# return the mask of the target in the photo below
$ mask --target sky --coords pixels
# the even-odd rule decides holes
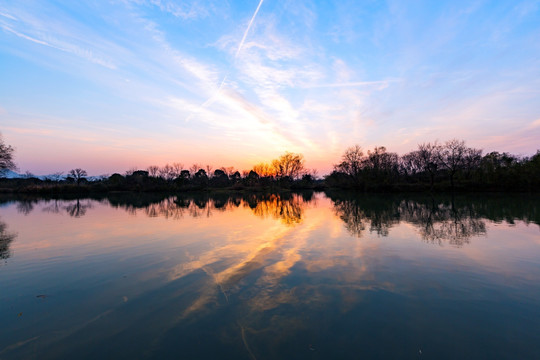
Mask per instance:
[[[54,1],[0,0],[0,129],[5,143],[13,145],[19,170],[42,175],[81,167],[93,176],[176,162],[188,168],[195,163],[249,170],[254,164],[276,158],[287,151],[303,154],[308,168],[317,169],[319,176],[331,171],[347,147],[357,144],[366,150],[380,145],[400,155],[415,149],[419,143],[457,138],[485,152],[506,151],[520,155],[533,155],[540,146],[540,1],[426,1],[194,0],[134,0]]]

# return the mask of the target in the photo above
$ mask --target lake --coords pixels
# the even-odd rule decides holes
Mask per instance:
[[[0,198],[0,359],[330,359],[540,359],[540,198],[536,195],[461,195],[456,197],[419,195],[363,195],[335,192],[331,193],[210,195],[115,194],[81,199]]]

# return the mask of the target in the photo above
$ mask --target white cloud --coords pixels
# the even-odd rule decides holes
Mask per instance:
[[[2,16],[12,20],[16,21],[19,20],[15,17],[7,13],[0,11],[0,16]]]

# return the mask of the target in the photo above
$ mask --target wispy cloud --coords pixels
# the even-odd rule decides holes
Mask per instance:
[[[17,21],[17,18],[13,16],[2,11],[0,11],[0,16],[2,16],[8,18],[12,20]]]
[[[538,119],[537,119],[531,122],[529,125],[530,128],[540,128],[540,118]]]
[[[165,0],[151,0],[150,3],[158,7],[163,11],[170,13],[174,16],[179,17],[184,19],[188,19],[203,18],[209,16],[210,12],[209,7],[196,1],[188,2],[176,2]]]
[[[212,104],[222,89],[229,75],[231,67],[235,64],[233,63],[234,64],[230,64],[229,68],[223,77],[217,88],[211,96],[205,101],[201,104],[200,108],[206,107]],[[263,0],[260,1],[248,24],[248,25],[239,44],[236,52],[234,56],[234,61],[237,59],[240,52],[241,51],[248,33],[263,2]],[[186,120],[191,119],[195,113],[190,113]],[[195,112],[199,112],[198,108]]]
[[[511,146],[503,141],[505,135],[517,144],[519,136],[529,139],[521,148],[533,146],[527,132],[536,134],[540,109],[536,100],[540,91],[539,48],[535,41],[540,30],[537,1],[489,4],[478,2],[465,9],[449,2],[416,4],[342,1],[337,4],[307,1],[231,3],[215,0],[195,0],[180,2],[169,0],[127,0],[111,2],[30,2],[4,2],[0,7],[0,30],[4,34],[0,48],[0,61],[21,58],[26,61],[13,62],[6,81],[11,93],[1,98],[3,122],[21,130],[35,128],[32,116],[52,125],[53,132],[67,124],[56,118],[71,119],[70,136],[75,137],[78,125],[85,140],[97,136],[105,125],[121,133],[146,134],[156,140],[145,142],[152,151],[169,147],[174,154],[187,154],[196,163],[195,153],[236,153],[251,159],[274,155],[288,149],[331,164],[344,148],[358,142],[364,146],[387,145],[391,151],[405,152],[415,147],[416,143],[446,137],[470,138],[471,145],[499,144],[502,150]],[[38,79],[31,87],[23,86],[30,73]],[[187,144],[197,147],[198,151],[187,151]],[[27,117],[16,117],[23,109]],[[57,84],[47,88],[46,80]]]
[[[316,84],[310,85],[304,85],[303,88],[331,88],[352,87],[358,87],[375,86],[381,88],[385,88],[391,83],[401,81],[398,79],[389,79],[391,80],[369,81],[363,81],[343,83]]]

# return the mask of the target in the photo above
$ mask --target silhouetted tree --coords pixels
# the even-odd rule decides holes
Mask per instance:
[[[127,171],[126,169],[125,176],[129,176],[133,174],[133,171],[134,173],[137,169],[137,167],[133,167],[129,168]]]
[[[76,181],[77,185],[79,185],[82,180],[88,175],[86,171],[80,168],[78,168],[70,170],[68,174]]]
[[[61,180],[63,175],[63,172],[56,172],[52,174],[51,174],[46,177],[47,180],[51,180],[52,181],[57,182]]]
[[[527,182],[529,186],[529,191],[534,189],[538,190],[540,187],[540,150],[537,150],[537,153],[530,158],[524,165],[524,171]]]
[[[259,180],[260,177],[255,171],[251,170],[247,176],[245,178],[248,185],[252,186],[257,184]]]
[[[214,175],[210,180],[210,185],[214,187],[224,187],[228,186],[229,182],[229,178],[228,177],[223,170],[219,169],[218,169],[214,171]]]
[[[206,187],[208,185],[208,181],[209,179],[205,170],[201,168],[194,174],[193,179],[193,183],[198,186]]]
[[[175,171],[172,165],[166,164],[166,165],[159,169],[159,176],[164,179],[168,181],[169,181],[173,180],[176,176],[175,175]]]
[[[483,183],[505,188],[517,186],[516,179],[519,175],[515,173],[519,164],[519,158],[508,153],[491,152],[487,154],[481,159],[479,167],[481,174],[481,180]]]
[[[232,182],[235,183],[239,182],[241,179],[241,175],[239,171],[235,171],[234,173],[229,176],[231,177],[229,177]]]
[[[274,161],[273,159],[272,165],[274,169],[277,178],[283,178],[288,177],[292,179],[296,179],[300,177],[304,169],[304,160],[303,155],[287,152]]]
[[[395,153],[390,153],[386,151],[386,147],[375,147],[372,151],[368,151],[368,155],[364,162],[364,169],[370,173],[372,178],[377,182],[377,185],[384,183],[388,184],[394,180],[394,178],[398,171],[398,155]]]
[[[3,139],[0,133],[0,176],[3,176],[7,170],[16,170],[17,168],[13,160],[14,148],[11,146],[4,143]]]
[[[465,156],[467,152],[467,149],[464,141],[455,139],[453,139],[446,142],[440,149],[438,156],[441,166],[447,170],[450,179],[451,187],[454,190],[454,177],[457,171],[463,168],[465,164]]]
[[[221,167],[220,170],[222,170],[230,179],[230,176],[237,170],[233,169],[235,168],[231,166],[229,167]]]
[[[108,178],[108,182],[112,185],[118,186],[119,185],[123,184],[125,180],[124,176],[118,173],[114,173]]]
[[[257,173],[259,176],[266,177],[273,177],[276,175],[275,170],[272,164],[264,163],[259,163],[253,167],[253,171]]]
[[[418,145],[418,150],[412,153],[411,161],[413,162],[413,166],[417,168],[421,172],[428,174],[430,181],[430,187],[433,191],[434,181],[436,176],[439,170],[440,164],[440,157],[441,147],[436,141],[433,143],[424,143]]]
[[[399,158],[399,172],[406,178],[404,179],[416,178],[422,171],[417,161],[417,157],[418,155],[416,150],[411,152],[404,155]]]
[[[159,167],[155,165],[152,165],[147,168],[147,170],[148,172],[151,177],[155,177],[157,176],[159,171]]]
[[[190,173],[194,175],[198,170],[203,168],[203,166],[199,164],[196,163],[192,165],[189,169]]]
[[[342,160],[339,164],[334,166],[335,170],[346,174],[350,176],[356,186],[360,185],[361,179],[362,171],[364,164],[365,159],[364,154],[362,148],[358,145],[348,148],[342,156]]]
[[[212,172],[213,168],[212,166],[208,165],[206,165],[206,172],[209,177],[211,177]]]
[[[176,162],[172,164],[173,178],[175,178],[179,177],[183,169],[184,165],[182,163],[178,163]]]
[[[464,158],[464,168],[465,176],[468,180],[470,178],[473,172],[479,168],[482,158],[482,150],[473,148],[466,148]]]
[[[27,170],[26,170],[22,176],[24,177],[22,178],[28,179],[35,178],[35,175],[31,172]]]
[[[137,170],[133,172],[131,176],[135,177],[146,178],[149,176],[149,172],[144,170]]]
[[[190,174],[189,170],[182,170],[180,174],[180,177],[183,179],[188,179],[190,178]]]

